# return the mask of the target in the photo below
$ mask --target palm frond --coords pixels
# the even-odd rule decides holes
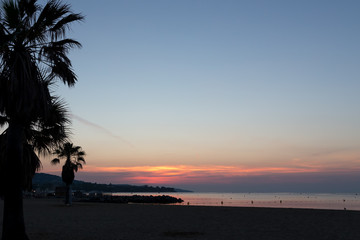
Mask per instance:
[[[84,158],[82,157],[78,157],[77,160],[77,162],[82,162],[82,164],[86,164],[86,162]]]
[[[8,123],[9,119],[5,116],[0,115],[0,127],[2,127],[6,124]]]
[[[58,61],[55,62],[56,64],[52,66],[51,67],[51,72],[52,76],[56,77],[63,81],[63,83],[68,85],[70,87],[74,86],[77,80],[77,76],[76,75],[72,69],[72,66],[63,61],[58,58]]]
[[[72,13],[59,20],[49,31],[51,32],[52,36],[53,39],[57,39],[60,37],[65,37],[66,30],[70,29],[69,28],[69,24],[76,21],[81,21],[85,18],[80,14],[76,14]]]
[[[24,14],[30,18],[33,18],[35,14],[39,8],[40,7],[36,4],[37,0],[22,0],[18,1],[19,8],[21,12],[26,13]]]
[[[77,170],[77,171],[81,169],[83,169],[83,167],[82,163],[77,162],[76,164]]]
[[[59,41],[53,42],[51,44],[52,47],[62,51],[62,52],[66,53],[72,48],[81,48],[82,44],[77,41],[73,39],[67,38]]]
[[[10,30],[15,31],[21,24],[22,23],[21,18],[20,10],[17,3],[13,1],[9,0],[3,2],[4,18],[4,22]]]
[[[61,4],[60,1],[55,0],[51,0],[47,2],[47,3],[43,8],[43,9],[40,14],[37,21],[38,25],[45,29],[52,26],[56,23],[57,19],[70,12],[70,10],[69,5],[65,4]]]
[[[86,155],[85,151],[80,151],[78,153],[77,151],[77,156],[80,157],[85,156]],[[80,149],[81,149],[80,147],[79,151]]]
[[[18,3],[19,9],[22,15],[23,23],[26,27],[28,29],[35,20],[36,16],[36,13],[40,7],[36,4],[37,0],[19,0]]]
[[[58,156],[60,155],[62,151],[61,152],[61,147],[58,148],[60,149],[57,149],[52,153]]]
[[[81,148],[80,146],[75,146],[71,145],[71,147],[70,151],[72,155],[77,155]]]
[[[51,152],[67,140],[70,133],[68,125],[70,124],[70,119],[67,112],[66,105],[60,98],[53,97],[51,102],[49,104],[47,114],[33,123],[33,128],[29,130],[27,137],[36,150],[40,153],[46,154]]]
[[[51,159],[51,164],[54,165],[56,165],[60,163],[60,159],[56,158],[55,157],[52,161]]]

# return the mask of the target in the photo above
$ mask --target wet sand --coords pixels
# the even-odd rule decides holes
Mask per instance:
[[[360,239],[360,211],[297,209],[256,208],[183,206],[161,205],[121,204],[99,203],[80,203],[76,202],[70,207],[64,206],[62,199],[25,199],[24,204],[25,217],[27,232],[31,240],[105,240],[186,239],[202,239],[219,240],[223,239],[246,240],[304,239],[329,240],[342,239],[351,240]],[[0,215],[3,211],[3,202],[0,200]]]

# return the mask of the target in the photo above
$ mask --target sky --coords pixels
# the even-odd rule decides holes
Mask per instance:
[[[100,183],[171,186],[197,191],[260,192],[272,191],[305,192],[360,192],[360,80],[360,1],[305,0],[301,1],[233,0],[108,0],[104,1],[78,0],[70,1],[73,11],[85,14],[85,21],[74,24],[68,36],[82,42],[83,48],[71,51],[70,57],[79,80],[73,89],[60,84],[53,90],[67,102],[72,118],[72,142],[85,150],[87,164],[76,175],[76,179]],[[48,164],[52,156],[44,157],[42,172],[60,175],[61,167]]]

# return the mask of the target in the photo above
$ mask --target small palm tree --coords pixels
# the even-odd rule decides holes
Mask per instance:
[[[65,163],[62,169],[62,179],[66,186],[66,196],[65,205],[71,205],[72,198],[71,189],[70,187],[74,180],[75,176],[75,172],[82,168],[83,164],[86,164],[84,157],[86,152],[82,151],[81,146],[74,146],[71,142],[67,142],[54,151],[58,158],[55,158],[50,162],[55,165],[60,163],[60,158],[66,159]]]

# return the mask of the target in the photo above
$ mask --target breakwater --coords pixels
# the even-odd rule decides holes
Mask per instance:
[[[121,203],[125,204],[132,203],[143,203],[162,204],[168,204],[181,203],[184,201],[180,198],[178,198],[167,195],[155,195],[157,196],[149,195],[140,195],[118,196],[106,195],[102,195],[100,196],[86,197],[77,199],[76,201],[83,202],[93,202],[114,203]]]

